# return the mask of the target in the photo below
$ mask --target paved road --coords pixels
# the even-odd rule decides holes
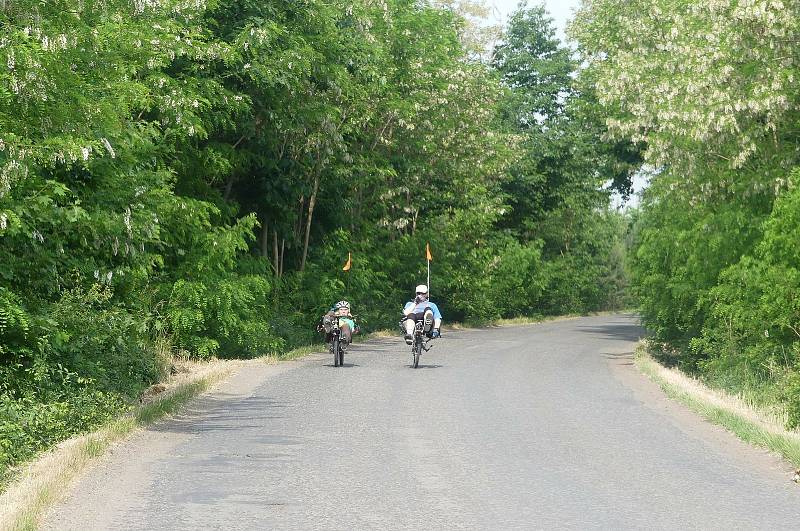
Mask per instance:
[[[449,332],[423,360],[421,369],[409,369],[407,349],[399,338],[375,340],[353,347],[343,368],[332,368],[327,356],[316,355],[297,362],[245,370],[213,394],[195,402],[183,415],[144,432],[118,448],[76,485],[75,494],[49,515],[47,526],[54,529],[429,529],[643,528],[772,529],[800,527],[800,489],[790,482],[785,463],[747,446],[668,401],[631,366],[630,354],[641,331],[630,316],[573,319],[528,326]]]

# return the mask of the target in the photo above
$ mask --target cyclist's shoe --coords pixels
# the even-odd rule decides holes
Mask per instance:
[[[340,344],[340,347],[342,351],[347,351],[349,344],[350,343],[346,341],[342,341]]]
[[[430,311],[426,311],[424,315],[424,329],[427,330],[431,330],[433,322],[433,315]]]
[[[411,334],[405,334],[404,337],[405,341],[407,345],[411,345],[413,341],[413,338]]]

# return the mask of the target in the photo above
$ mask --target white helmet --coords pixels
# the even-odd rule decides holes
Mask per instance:
[[[348,301],[343,300],[338,302],[337,302],[334,307],[335,310],[344,309],[345,309],[349,311],[351,309],[350,304]]]
[[[416,294],[428,294],[428,289],[427,285],[418,285],[416,288]]]

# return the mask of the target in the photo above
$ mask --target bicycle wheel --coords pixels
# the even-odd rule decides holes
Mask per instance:
[[[334,362],[334,367],[338,367],[339,365],[340,345],[340,341],[338,337],[334,337],[332,341],[332,347]]]
[[[412,359],[413,364],[413,368],[418,368],[419,360],[421,353],[421,339],[418,335],[415,339],[414,346],[412,351],[413,361]]]
[[[344,366],[344,354],[345,352],[343,348],[342,349],[340,344],[339,353],[339,364],[340,366]]]

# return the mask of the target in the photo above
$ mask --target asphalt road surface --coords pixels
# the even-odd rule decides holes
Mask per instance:
[[[777,529],[800,528],[800,488],[791,482],[788,465],[761,450],[751,448],[671,402],[632,367],[631,354],[642,331],[631,315],[571,319],[534,325],[448,332],[422,360],[420,369],[409,368],[410,351],[399,337],[374,340],[351,347],[344,368],[333,368],[327,355],[314,355],[295,362],[251,367],[192,404],[179,416],[140,433],[118,447],[74,485],[71,495],[48,515],[45,527],[55,529],[443,529],[628,528]]]

